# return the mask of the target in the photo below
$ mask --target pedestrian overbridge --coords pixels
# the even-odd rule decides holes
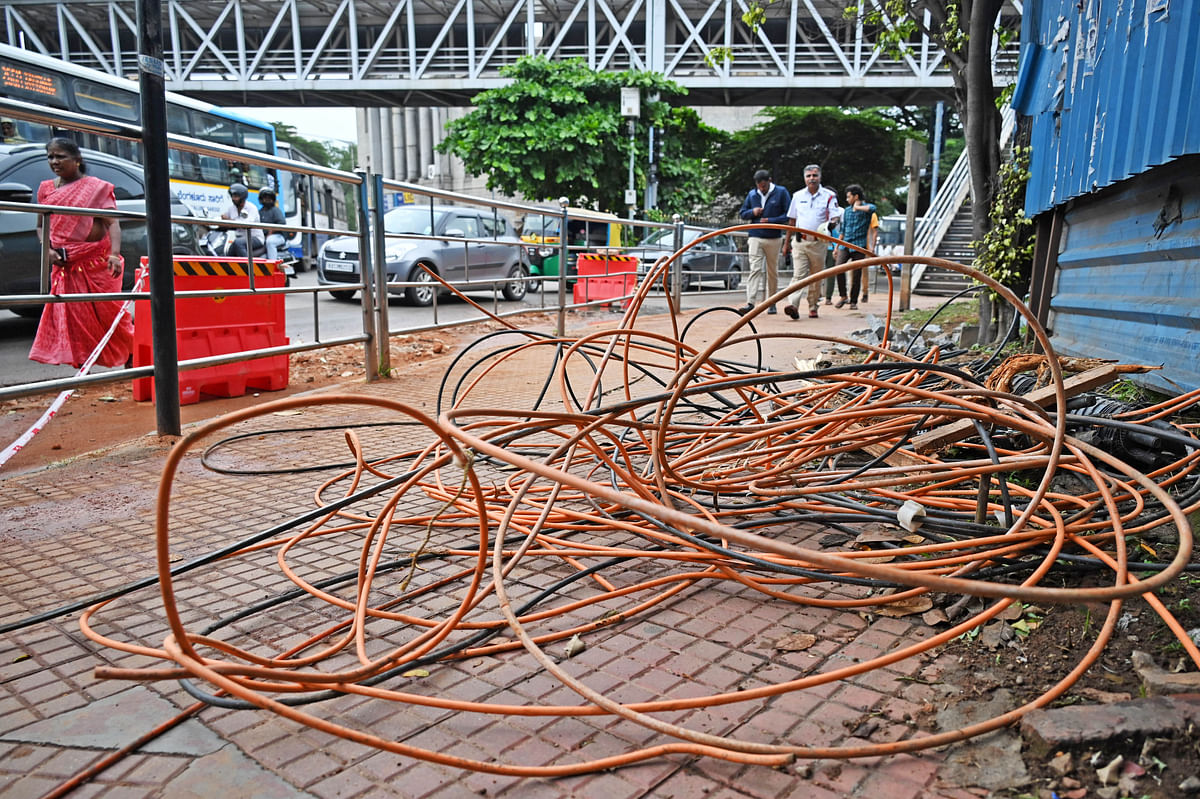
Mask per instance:
[[[905,105],[952,99],[952,85],[945,55],[929,39],[915,39],[909,52],[898,58],[876,49],[874,32],[844,14],[851,0],[783,0],[766,5],[766,22],[755,32],[742,23],[745,0],[519,0],[515,3],[469,0],[165,0],[163,13],[168,89],[223,105],[296,106],[465,106],[476,92],[504,84],[499,70],[527,54],[557,59],[580,58],[596,70],[655,70],[689,89],[688,105]],[[136,78],[136,0],[6,0],[3,10],[4,42],[116,75]],[[993,67],[998,85],[1015,78],[1018,51],[1016,42],[995,49]],[[1005,0],[1002,27],[1018,28],[1021,0]],[[722,59],[719,48],[726,48],[732,58]]]

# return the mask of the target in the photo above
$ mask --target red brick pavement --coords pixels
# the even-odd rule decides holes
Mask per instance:
[[[517,797],[792,797],[965,795],[936,783],[940,754],[900,755],[863,761],[804,760],[778,770],[675,754],[621,769],[560,779],[525,779],[456,770],[342,740],[261,711],[208,708],[186,724],[196,742],[151,746],[101,774],[77,796],[179,796],[216,772],[235,775],[219,788],[225,796],[458,797],[466,794]],[[920,624],[768,601],[746,587],[715,581],[695,586],[647,614],[605,629],[570,666],[586,684],[624,700],[692,696],[771,684],[843,666],[885,652],[921,634]],[[145,439],[0,482],[0,570],[5,586],[0,617],[10,621],[146,576],[154,570],[152,501],[166,447]],[[75,613],[0,638],[0,795],[39,796],[110,748],[62,740],[31,740],[28,725],[84,709],[104,697],[144,691],[181,708],[194,701],[174,682],[134,684],[96,680],[91,670],[98,665],[146,666],[150,659],[99,647],[80,635]],[[462,713],[347,696],[309,709],[315,715],[412,745],[472,758],[535,765],[569,763],[665,742],[660,735],[629,722],[602,717],[548,719]],[[845,743],[864,719],[877,714],[885,721],[876,736],[904,736],[934,689],[898,678],[922,670],[925,661],[913,659],[868,676],[759,701],[659,714],[700,731],[757,741],[823,746]],[[306,475],[224,476],[203,469],[196,450],[183,459],[172,502],[172,556],[180,563],[312,508],[312,492],[324,477]],[[519,652],[488,659],[441,664],[402,687],[491,703],[577,703],[578,698]],[[212,566],[177,583],[181,612],[191,629],[288,586],[269,554]],[[339,434],[298,434],[263,446],[236,445],[217,458],[249,466],[346,459]],[[154,588],[118,601],[98,616],[99,633],[158,647],[167,632]],[[360,395],[396,398],[434,413],[441,362],[417,366],[402,379],[346,388]],[[390,418],[378,409],[311,408],[296,417],[262,417],[240,426],[236,432]],[[470,399],[472,406],[518,402],[541,385],[524,364],[494,373]],[[245,631],[264,640],[291,642],[323,615],[308,605],[278,609]],[[289,562],[314,577],[354,567],[353,550],[323,539],[289,555]],[[863,323],[866,308],[856,314],[828,313],[817,321],[761,316],[754,323],[763,331],[813,329],[840,336]],[[814,357],[820,345],[784,339],[767,339],[766,362],[790,370],[794,356]],[[414,445],[409,430],[363,430],[371,454]],[[777,653],[772,642],[793,631],[811,631],[823,639],[809,652]],[[714,336],[720,315],[692,333],[694,342]],[[444,612],[445,603],[429,597],[424,613]],[[642,321],[668,331],[665,318]],[[620,385],[620,376],[606,375],[606,388]],[[127,742],[114,733],[111,746]]]

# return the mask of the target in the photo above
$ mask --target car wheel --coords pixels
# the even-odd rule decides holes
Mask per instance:
[[[725,288],[728,290],[735,290],[739,288],[742,276],[740,267],[736,266],[729,270],[725,277]]]
[[[514,280],[505,284],[503,288],[503,295],[507,301],[518,301],[523,299],[527,292],[527,284],[519,278],[527,277],[527,274],[523,268],[518,265],[513,267],[508,276]]]
[[[434,298],[435,289],[433,278],[418,264],[413,268],[408,277],[408,282],[420,283],[421,285],[407,287],[404,291],[404,295],[408,303],[412,305],[422,307],[432,305]]]
[[[696,275],[689,272],[686,272],[681,275],[681,291],[690,291],[695,288],[699,288],[700,281],[697,280]]]
[[[24,318],[40,318],[44,307],[40,305],[33,305],[31,306],[11,306],[7,309]]]
[[[540,293],[542,285],[542,280],[532,280],[525,283],[527,293]]]
[[[332,290],[328,293],[335,299],[343,301],[348,301],[353,300],[356,292],[355,290]]]

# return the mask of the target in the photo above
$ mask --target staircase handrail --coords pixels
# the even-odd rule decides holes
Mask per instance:
[[[918,221],[914,237],[914,255],[930,257],[934,255],[970,192],[970,168],[967,152],[965,148],[940,188],[933,204]],[[1016,114],[1009,105],[1002,110],[1001,151],[1007,147],[1015,130]],[[917,287],[925,270],[925,264],[915,264],[912,271],[912,287]]]

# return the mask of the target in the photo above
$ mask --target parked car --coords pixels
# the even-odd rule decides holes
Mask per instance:
[[[427,266],[442,278],[461,290],[482,290],[489,286],[466,284],[509,278],[502,288],[506,300],[521,300],[527,292],[526,283],[520,279],[529,275],[524,248],[506,219],[469,207],[443,206],[403,206],[387,212],[384,217],[386,273],[389,282],[417,282],[425,285],[390,288],[391,293],[402,294],[411,305],[424,306],[432,304],[438,286],[421,266]],[[321,247],[318,262],[318,282],[326,286],[360,282],[359,239],[353,235],[330,239]],[[330,289],[335,298],[352,299],[355,289]],[[410,238],[404,236],[429,236],[438,238]]]
[[[682,257],[682,290],[688,290],[699,287],[705,281],[721,281],[726,289],[733,290],[740,286],[744,267],[744,255],[739,252],[732,237],[722,234],[693,245]],[[648,275],[658,260],[674,252],[674,230],[670,228],[660,228],[654,230],[630,252],[639,258],[639,280]],[[703,235],[704,231],[693,229],[684,229],[682,246],[687,246]]]
[[[41,244],[37,231],[37,214],[0,210],[0,295],[39,294],[41,281]],[[45,146],[38,143],[13,146],[0,145],[0,200],[12,202],[35,202],[38,184],[54,176],[47,165]],[[112,183],[119,210],[145,212],[145,194],[143,170],[139,164],[97,151],[81,149],[88,174]],[[147,230],[144,220],[122,220],[122,254],[126,257],[122,290],[133,289],[136,268],[147,251]],[[194,227],[190,225],[172,224],[172,247],[174,253],[192,255],[199,251]],[[42,307],[39,303],[7,308],[21,316],[35,317],[41,315]],[[172,216],[193,216],[192,211],[185,203],[172,196]]]

